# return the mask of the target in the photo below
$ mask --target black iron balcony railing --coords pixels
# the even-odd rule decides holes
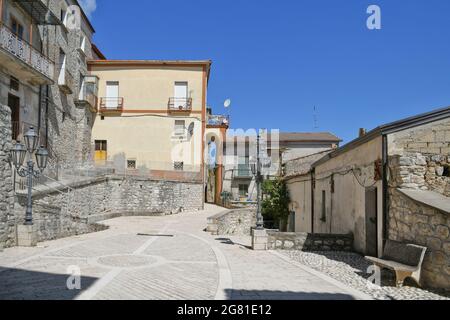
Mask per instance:
[[[24,39],[18,36],[10,29],[4,24],[0,21],[0,48],[4,50],[49,79],[53,81],[54,77],[54,63],[47,57],[36,49]]]
[[[168,107],[169,111],[180,111],[184,112],[193,110],[192,109],[192,98],[183,98],[171,97],[173,98],[169,98]]]
[[[119,112],[123,111],[124,103],[124,98],[122,97],[102,97],[100,100],[100,108],[99,108],[101,112]]]

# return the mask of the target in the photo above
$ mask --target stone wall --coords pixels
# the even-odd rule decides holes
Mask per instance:
[[[100,226],[93,224],[95,222],[124,215],[158,215],[173,214],[185,211],[193,211],[203,209],[202,184],[196,183],[148,180],[135,177],[104,176],[95,178],[86,178],[70,185],[69,188],[55,183],[48,186],[37,186],[33,192],[34,220],[37,225],[39,241],[50,240],[99,230]],[[17,218],[17,224],[23,223],[26,203],[26,192],[17,192],[17,201],[15,207],[15,211]],[[16,242],[10,242],[6,246],[14,246]],[[14,239],[14,234],[9,236]]]
[[[250,235],[253,227],[256,226],[256,208],[246,208],[240,209],[227,210],[208,218],[208,224],[207,231],[213,234],[218,235]]]
[[[6,246],[8,246],[11,242],[9,235],[15,232],[13,211],[14,201],[14,196],[12,178],[12,171],[9,162],[9,158],[8,151],[12,148],[11,139],[11,123],[10,108],[0,104],[0,251]]]
[[[414,192],[435,194],[439,202],[450,202],[450,179],[449,174],[450,158],[448,154],[426,154],[405,152],[404,154],[390,157],[389,162],[390,173],[389,190],[389,210],[388,225],[389,239],[407,243],[411,243],[427,247],[428,249],[423,266],[423,283],[426,287],[450,289],[450,213],[439,210],[437,204],[433,207],[408,196],[403,193],[413,189]],[[411,147],[412,141],[407,146]]]
[[[400,242],[411,243],[427,247],[428,249],[423,266],[423,283],[429,287],[450,289],[450,214],[438,210],[418,203],[407,197],[394,189],[390,189],[390,196],[389,221],[389,238]]]
[[[286,233],[275,231],[268,231],[268,248],[271,250],[290,250],[313,251],[353,251],[353,235],[314,234],[306,233]]]
[[[395,188],[416,189],[434,191],[450,198],[450,155],[411,153],[407,153],[403,155],[397,155],[390,157],[389,163],[390,165],[390,173],[391,177],[390,186]]]

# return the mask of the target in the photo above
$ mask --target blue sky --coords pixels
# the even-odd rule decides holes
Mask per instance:
[[[356,136],[360,127],[370,129],[387,122],[450,105],[450,0],[370,0],[225,0],[131,0],[125,1],[97,0],[91,14],[96,31],[95,42],[109,59],[212,59],[213,63],[208,100],[215,113],[225,113],[222,102],[229,97],[233,102],[231,112],[233,128],[272,128],[284,131],[331,131],[348,142]],[[380,5],[382,12],[382,30],[369,31],[366,26],[367,8],[371,4]],[[313,107],[317,106],[317,128],[315,128]],[[93,0],[83,0],[92,4]]]

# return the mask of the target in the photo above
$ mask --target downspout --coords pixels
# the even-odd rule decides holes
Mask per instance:
[[[382,151],[383,173],[383,182],[382,180],[383,188],[383,244],[384,249],[384,244],[387,239],[388,241],[388,235],[389,237],[388,231],[389,207],[389,203],[388,180],[388,172],[389,168],[388,157],[388,142],[387,135],[382,135]]]

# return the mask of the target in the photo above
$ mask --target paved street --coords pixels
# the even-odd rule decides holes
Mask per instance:
[[[162,217],[125,217],[104,221],[111,229],[102,232],[42,243],[36,248],[12,248],[0,253],[0,299],[186,299],[190,300],[211,299],[363,299],[367,296],[275,252],[255,252],[249,249],[250,237],[222,238],[205,233],[206,218],[224,209],[208,205],[205,211]],[[73,270],[81,272],[81,289],[68,290],[67,283],[77,283],[68,277]]]

